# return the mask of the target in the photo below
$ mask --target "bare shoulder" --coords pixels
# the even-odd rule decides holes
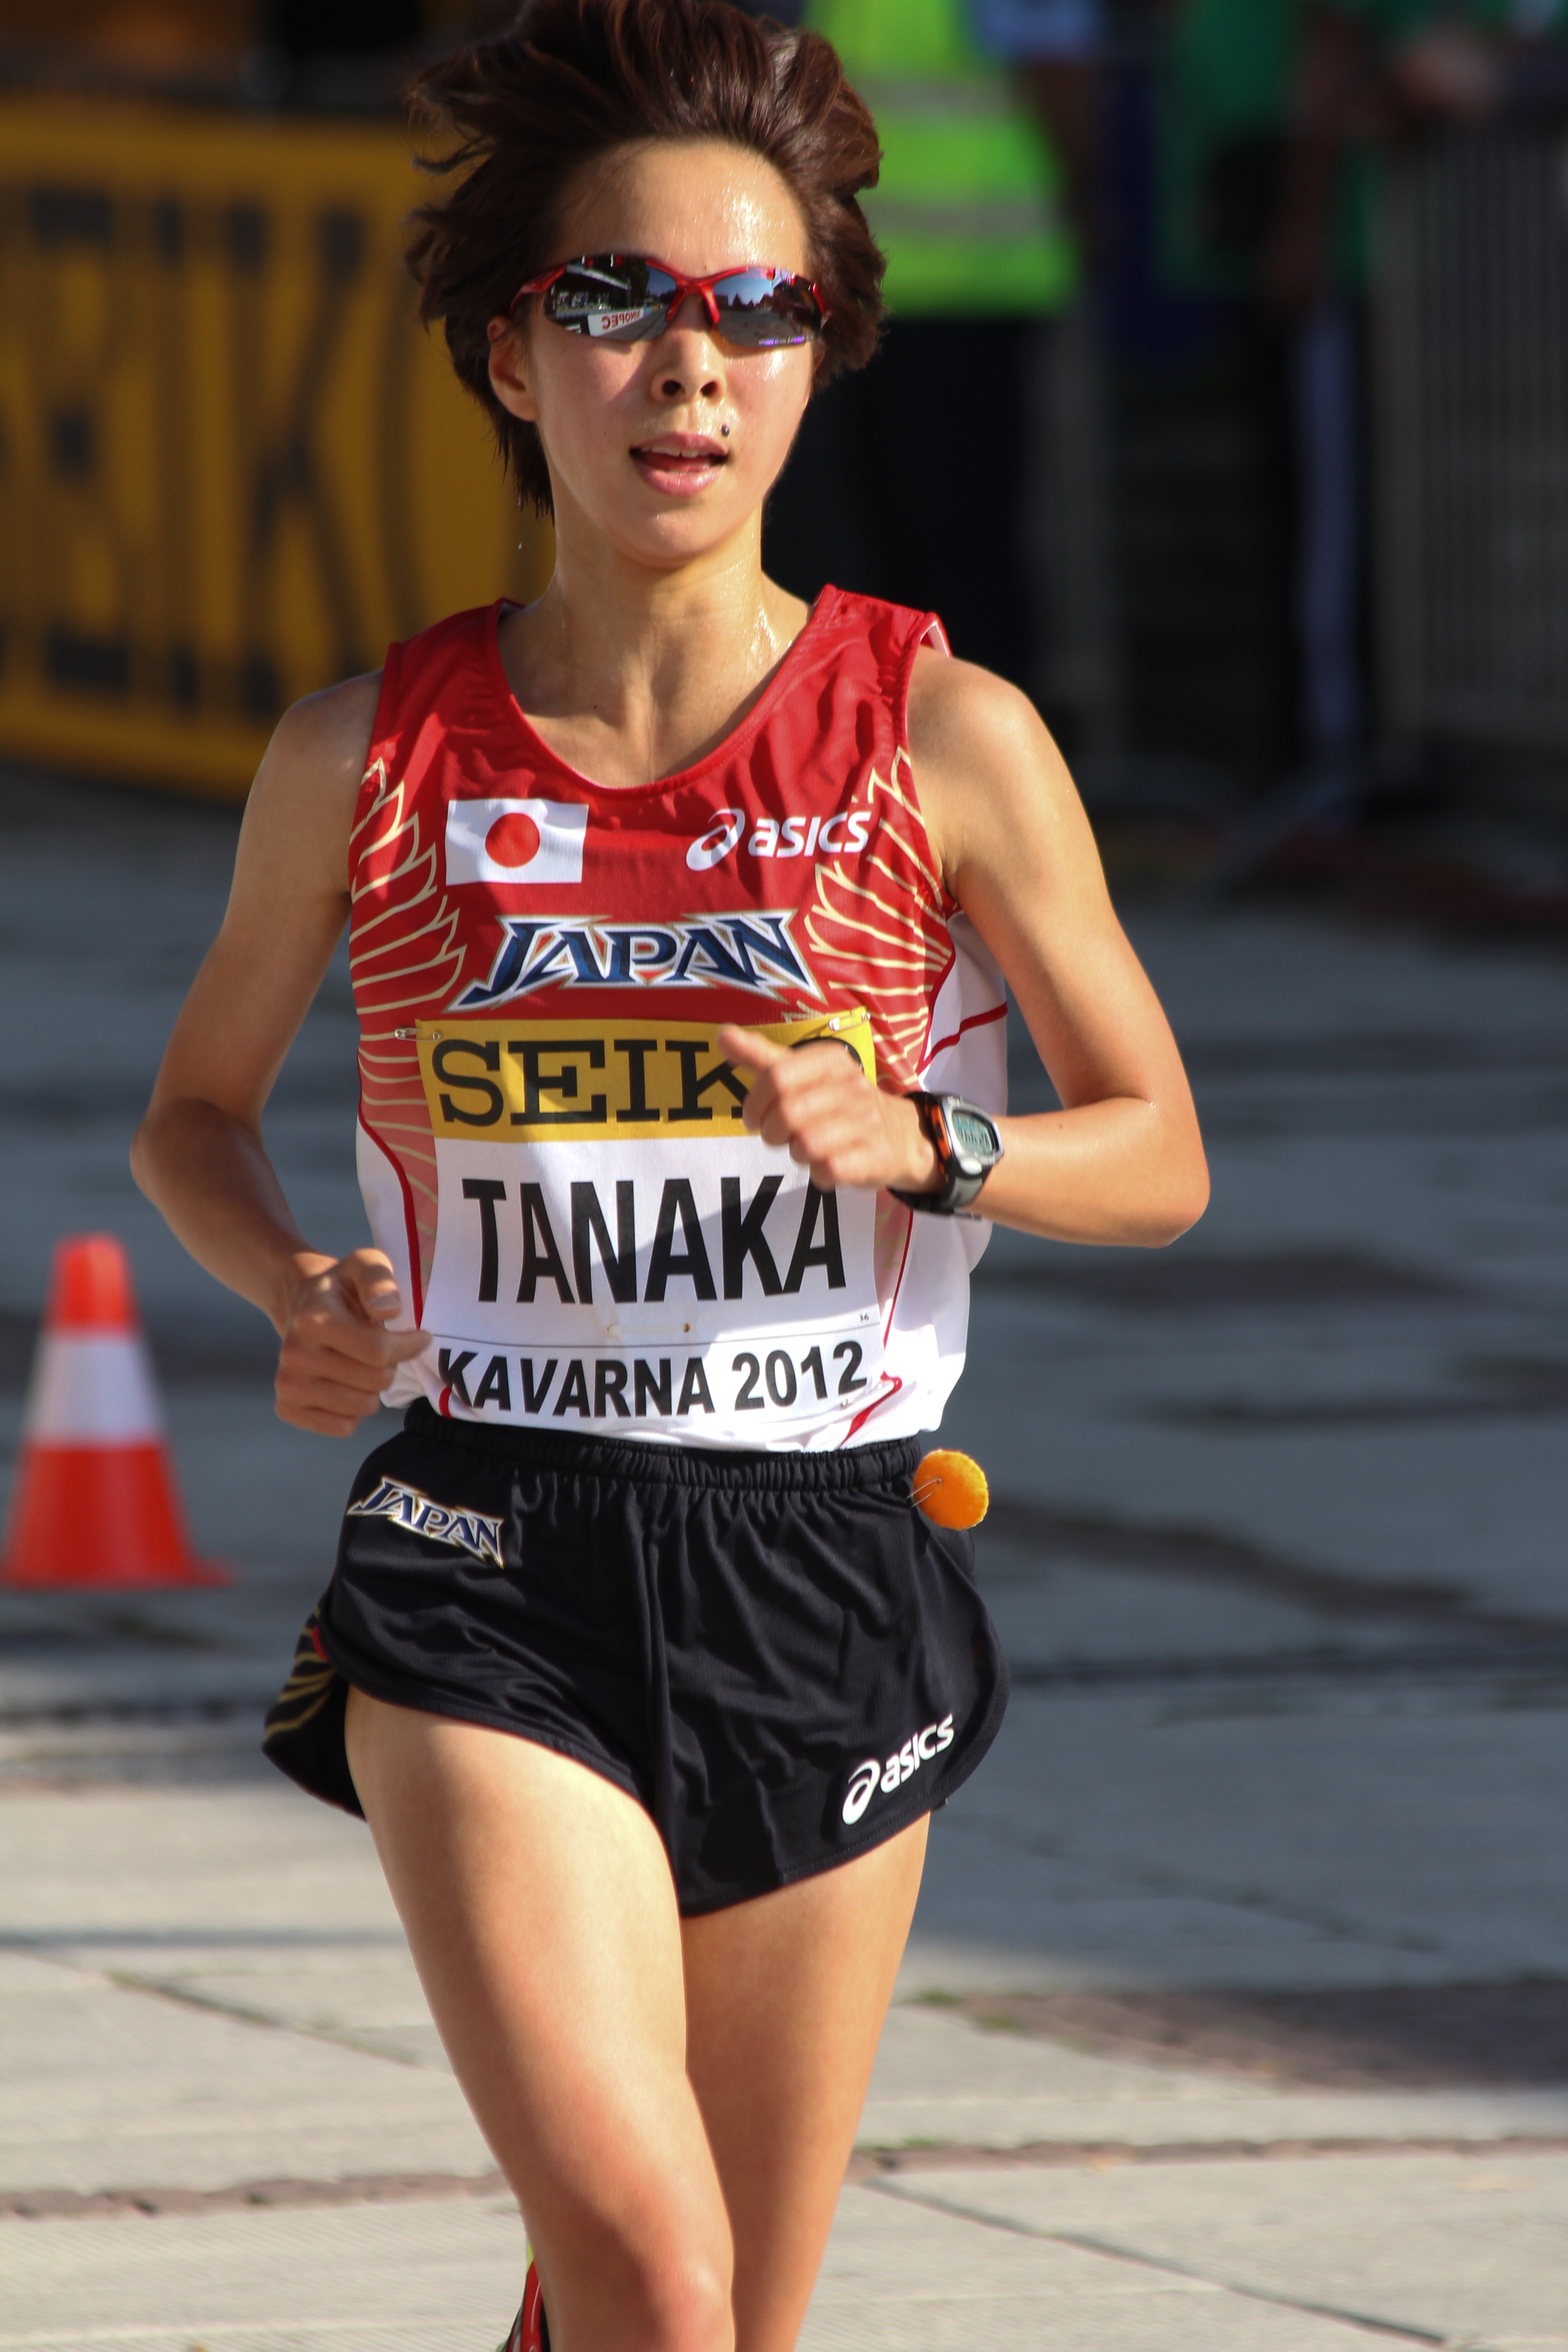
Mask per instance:
[[[1076,790],[1055,740],[1029,698],[1013,685],[979,667],[925,649],[917,656],[911,678],[907,720],[910,758],[927,826],[949,879],[976,857],[1015,856],[1043,849],[1047,837],[1088,831]]]
[[[252,786],[242,835],[241,862],[268,866],[285,856],[296,877],[346,888],[348,844],[356,803],[367,761],[380,689],[379,672],[350,679],[302,698],[288,709],[277,726]]]
[[[329,767],[346,776],[351,773],[356,788],[363,772],[381,687],[380,671],[352,677],[302,698],[285,712],[276,730],[268,756],[275,751],[288,758],[312,761],[320,772]]]
[[[908,719],[911,757],[930,762],[960,751],[967,759],[1015,755],[1027,737],[1051,739],[1029,698],[1006,680],[975,664],[946,656],[925,646],[916,656],[910,684]]]

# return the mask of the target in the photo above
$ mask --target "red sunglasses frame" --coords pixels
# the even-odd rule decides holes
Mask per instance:
[[[660,270],[674,280],[676,291],[666,306],[666,331],[669,319],[689,294],[696,293],[705,303],[713,330],[722,335],[724,331],[713,289],[725,279],[756,270],[769,277],[789,277],[792,281],[808,283],[824,325],[831,314],[815,282],[802,280],[800,273],[784,271],[776,265],[751,262],[734,265],[703,277],[690,278],[663,260],[650,256],[612,254],[576,256],[519,287],[508,309],[508,318],[514,315],[518,303],[530,295],[546,292],[570,270],[597,261],[638,260],[647,268]]]

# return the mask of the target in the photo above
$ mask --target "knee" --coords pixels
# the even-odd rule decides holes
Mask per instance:
[[[732,2249],[727,2229],[674,2219],[631,2241],[620,2231],[571,2233],[576,2240],[566,2261],[540,2266],[552,2346],[561,2352],[734,2352]]]
[[[638,2352],[734,2352],[731,2254],[727,2243],[721,2246],[690,2246],[669,2250],[640,2268],[637,2324],[633,2337]]]

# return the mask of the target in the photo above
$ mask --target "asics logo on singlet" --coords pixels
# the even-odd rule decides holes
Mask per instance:
[[[695,871],[707,870],[723,861],[737,845],[745,830],[746,821],[743,812],[725,808],[718,812],[713,825],[686,849],[686,863],[689,869]]]
[[[823,820],[819,817],[789,816],[780,821],[765,817],[758,819],[745,845],[745,855],[760,859],[791,859],[798,856],[835,856],[846,849],[862,850],[869,840],[871,820],[868,812],[839,812]],[[747,825],[745,812],[727,807],[716,812],[713,824],[686,849],[686,866],[693,871],[705,871],[723,862],[740,845]]]
[[[501,1548],[502,1519],[444,1506],[401,1482],[383,1476],[372,1493],[348,1507],[348,1516],[382,1517],[413,1533],[465,1551],[484,1564],[499,1569],[503,1564]]]
[[[891,1794],[954,1740],[954,1716],[950,1713],[904,1741],[899,1750],[885,1759],[867,1759],[853,1770],[841,1808],[841,1818],[848,1826],[857,1823],[868,1810],[874,1793]]]
[[[513,1000],[546,986],[557,989],[643,986],[744,989],[772,996],[784,988],[819,997],[821,992],[792,937],[793,912],[746,909],[690,919],[632,923],[595,919],[573,922],[508,916],[499,919],[504,941],[485,981],[471,983],[452,1003],[451,1011],[474,1012]]]

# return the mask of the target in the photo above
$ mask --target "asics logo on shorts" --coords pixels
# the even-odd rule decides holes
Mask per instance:
[[[854,1825],[864,1815],[875,1792],[891,1794],[935,1756],[952,1744],[954,1738],[954,1716],[950,1713],[904,1741],[897,1752],[883,1760],[867,1759],[853,1770],[841,1812],[845,1824]]]
[[[382,1517],[412,1532],[466,1552],[485,1565],[503,1567],[501,1542],[502,1519],[440,1505],[419,1491],[384,1475],[371,1494],[348,1507],[348,1516]]]

